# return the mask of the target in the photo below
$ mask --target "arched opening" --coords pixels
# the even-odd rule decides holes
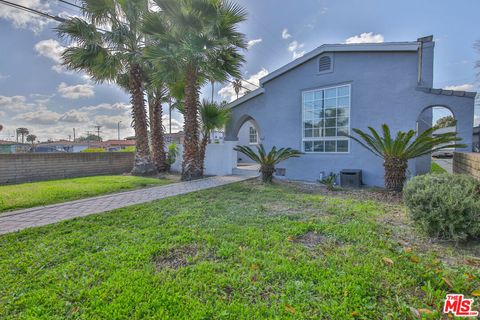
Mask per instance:
[[[430,128],[434,127],[433,135],[436,135],[448,132],[457,132],[457,121],[453,112],[448,106],[438,105],[432,105],[423,109],[417,120],[417,132],[421,133]],[[452,160],[455,149],[445,149],[434,152],[431,156],[429,155],[417,159],[416,164],[417,174],[424,174],[432,171],[437,172],[441,171],[452,172]]]
[[[256,120],[250,116],[244,115],[238,120],[236,125],[234,129],[236,134],[237,141],[236,145],[248,146],[254,150],[256,150],[256,146],[262,143],[263,138],[261,134],[261,130]],[[244,154],[240,152],[236,152],[236,157],[237,159],[235,172],[238,174],[256,174],[258,170],[258,165]]]

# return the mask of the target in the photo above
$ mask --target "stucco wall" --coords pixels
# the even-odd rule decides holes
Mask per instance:
[[[449,107],[458,121],[459,135],[468,146],[466,150],[471,149],[473,118],[473,98],[431,94],[417,88],[418,72],[418,58],[416,52],[337,52],[333,54],[334,68],[333,73],[317,74],[317,58],[310,60],[283,75],[264,84],[265,93],[232,108],[231,122],[227,128],[227,140],[236,140],[239,127],[249,116],[256,121],[260,130],[260,139],[266,148],[276,147],[289,147],[301,150],[302,136],[302,106],[301,95],[302,91],[343,84],[351,84],[351,104],[350,127],[365,130],[369,125],[379,129],[382,123],[387,123],[393,131],[415,129],[418,117],[426,107],[434,105],[444,105]],[[356,143],[351,142],[349,154],[324,153],[320,154],[304,154],[300,158],[288,160],[281,166],[286,168],[286,178],[314,181],[318,178],[320,172],[338,172],[343,169],[362,169],[364,184],[378,186],[383,186],[383,168],[381,159],[373,155]],[[414,175],[417,169],[416,162],[410,161],[409,174]],[[427,54],[428,60],[424,65],[430,66],[434,57]],[[424,82],[429,84],[431,75],[427,73]]]
[[[113,152],[111,153],[36,153],[14,154],[0,154],[0,184],[11,183],[17,183],[31,181],[48,180],[75,177],[99,175],[112,174],[120,174],[132,171],[134,157],[134,153],[126,152]]]
[[[467,174],[472,176],[479,180],[480,180],[480,153],[474,153],[454,152],[453,168],[453,172],[461,174]]]

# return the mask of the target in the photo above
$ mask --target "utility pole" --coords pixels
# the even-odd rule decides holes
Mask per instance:
[[[123,121],[118,121],[117,125],[118,139],[119,141],[120,139],[120,123]]]
[[[73,128],[73,142],[77,141],[76,140],[76,130],[77,129]]]
[[[93,127],[95,128],[97,132],[97,136],[99,141],[101,140],[100,138],[100,134],[101,130],[100,132],[101,127],[100,125],[97,125]]]

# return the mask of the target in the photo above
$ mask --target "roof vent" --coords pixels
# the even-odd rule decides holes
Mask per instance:
[[[331,71],[332,67],[332,60],[330,55],[326,55],[319,58],[319,72],[326,72]]]

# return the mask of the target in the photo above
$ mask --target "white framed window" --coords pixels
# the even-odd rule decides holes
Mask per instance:
[[[258,142],[258,136],[256,128],[252,127],[249,127],[249,143],[252,144],[257,144]]]
[[[304,153],[349,153],[350,140],[347,136],[350,132],[350,110],[351,98],[350,94],[351,88],[350,84],[307,91],[302,92],[302,148]]]

